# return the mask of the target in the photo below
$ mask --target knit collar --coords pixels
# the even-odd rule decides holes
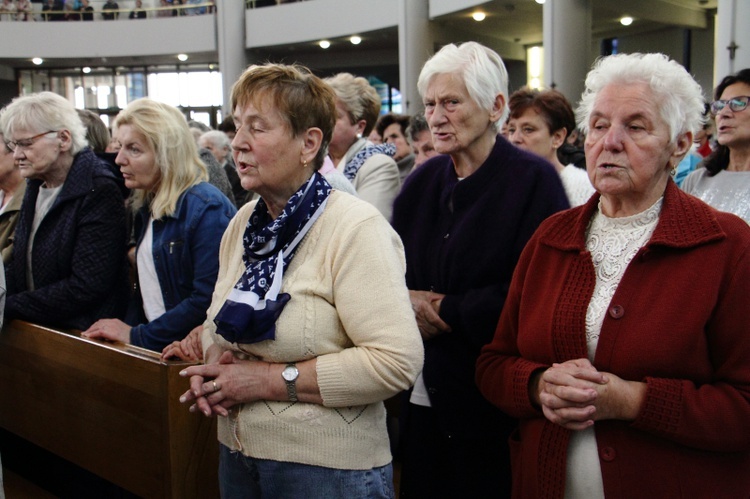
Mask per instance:
[[[665,191],[661,214],[656,228],[646,247],[662,246],[677,248],[688,248],[723,239],[725,235],[710,207],[697,199],[683,192],[670,179]],[[560,213],[554,216],[556,223],[543,225],[540,229],[540,242],[561,250],[586,251],[585,239],[586,229],[593,215],[598,209],[600,196],[597,192],[586,204]]]

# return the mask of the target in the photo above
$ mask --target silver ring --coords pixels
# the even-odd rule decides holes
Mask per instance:
[[[220,389],[215,380],[212,380],[213,390],[214,388],[214,393],[218,391]]]

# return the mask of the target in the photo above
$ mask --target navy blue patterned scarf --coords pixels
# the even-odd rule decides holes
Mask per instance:
[[[324,210],[331,187],[319,173],[315,172],[311,178],[290,198],[282,212],[276,219],[272,220],[265,202],[261,199],[257,204],[246,226],[243,242],[245,249],[243,256],[245,270],[214,320],[218,333],[230,342],[247,344],[275,338],[275,323],[290,297],[287,293],[279,293],[284,271],[294,256],[301,241]]]
[[[362,165],[364,164],[367,159],[376,154],[384,154],[390,157],[394,156],[396,149],[395,144],[381,144],[375,145],[367,143],[369,144],[361,150],[350,160],[346,164],[343,173],[350,181],[353,181]]]

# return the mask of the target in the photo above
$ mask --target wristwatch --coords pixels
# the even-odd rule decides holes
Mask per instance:
[[[289,363],[282,372],[282,377],[286,383],[288,399],[292,402],[297,402],[298,400],[296,388],[296,381],[299,375],[299,371],[295,363]]]

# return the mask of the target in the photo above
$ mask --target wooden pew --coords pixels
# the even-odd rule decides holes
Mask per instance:
[[[11,321],[0,334],[0,426],[17,435],[141,497],[186,498],[218,498],[218,449],[215,420],[191,413],[178,400],[180,394],[187,390],[188,382],[177,374],[190,363],[161,361],[156,353],[136,347],[84,339],[77,332],[64,332],[20,321]]]

